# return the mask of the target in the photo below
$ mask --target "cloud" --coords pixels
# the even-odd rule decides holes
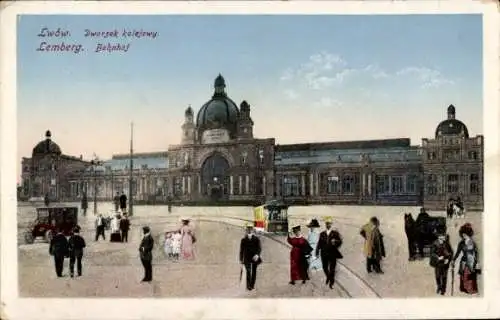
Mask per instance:
[[[421,88],[437,88],[446,85],[454,85],[454,81],[445,77],[440,71],[433,69],[422,67],[406,67],[395,72],[390,72],[382,68],[376,64],[369,64],[365,66],[357,67],[349,66],[348,62],[338,55],[322,51],[322,52],[311,55],[306,62],[295,68],[287,68],[282,74],[280,80],[313,90],[323,90],[348,83],[349,81],[364,80],[384,80],[401,81],[400,77],[412,77],[420,83]]]
[[[322,97],[320,100],[315,103],[317,106],[322,107],[339,107],[343,105],[342,101],[329,97]]]
[[[399,76],[413,77],[421,83],[421,88],[437,88],[441,87],[445,85],[454,85],[455,81],[445,78],[440,71],[424,67],[406,67],[395,73]]]
[[[296,91],[291,89],[288,89],[284,91],[284,93],[287,99],[292,100],[296,100],[299,96],[299,95]]]

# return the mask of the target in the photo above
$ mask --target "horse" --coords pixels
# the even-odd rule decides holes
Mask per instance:
[[[465,210],[464,208],[460,208],[457,204],[453,204],[453,216],[456,216],[454,217],[465,219]]]
[[[408,243],[409,261],[415,260],[416,255],[417,239],[417,232],[416,223],[411,213],[404,213],[404,221],[405,235],[406,233]]]

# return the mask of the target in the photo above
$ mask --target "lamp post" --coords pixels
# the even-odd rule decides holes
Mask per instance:
[[[131,216],[133,215],[133,194],[132,190],[133,186],[133,123],[131,123],[131,127],[130,148],[130,159],[129,180],[129,210],[128,215]]]
[[[94,153],[94,157],[91,161],[92,170],[94,185],[94,192],[93,196],[94,208],[93,213],[94,211],[94,215],[97,215],[97,177],[96,170],[97,166],[101,166],[103,162],[99,160],[97,156]]]

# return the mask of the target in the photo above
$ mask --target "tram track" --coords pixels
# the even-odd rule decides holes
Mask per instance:
[[[355,271],[340,261],[337,262],[337,263],[347,275],[358,282],[357,286],[359,287],[358,289],[364,297],[381,298],[383,297],[363,278]],[[336,283],[338,287],[341,294],[349,298],[357,298],[353,292],[347,288],[347,284],[343,282],[337,278]],[[234,227],[241,227],[240,225],[232,223],[226,221],[222,221],[213,219],[209,219],[206,217],[197,217],[193,216],[193,218],[201,222],[210,222],[222,224],[227,225]],[[262,236],[283,246],[288,248],[292,248],[288,243],[280,239],[275,236],[268,234],[262,234]],[[253,222],[253,220],[236,217],[226,216],[220,216],[220,218],[228,219],[247,222]],[[320,290],[316,283],[312,283],[316,290]],[[354,287],[351,283],[350,288]]]

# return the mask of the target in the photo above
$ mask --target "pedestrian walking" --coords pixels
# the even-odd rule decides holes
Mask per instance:
[[[62,277],[63,275],[64,260],[68,255],[69,251],[69,247],[68,242],[66,238],[61,229],[58,229],[56,233],[50,242],[49,249],[49,253],[54,257],[55,269],[57,277]]]
[[[127,214],[124,214],[122,219],[120,220],[119,225],[121,233],[121,241],[124,242],[128,242],[128,233],[130,229],[130,221],[128,218]]]
[[[105,241],[105,229],[106,225],[105,220],[102,215],[103,214],[98,214],[98,215],[95,222],[96,235],[95,236],[95,241],[98,241],[100,235]]]
[[[343,242],[342,238],[339,232],[332,228],[332,219],[328,216],[325,220],[325,226],[326,230],[322,231],[320,234],[319,240],[315,252],[316,256],[321,256],[322,265],[326,278],[326,285],[327,283],[332,290],[335,282],[335,274],[337,262],[337,259],[342,259],[343,257],[339,250]]]
[[[49,195],[47,192],[44,197],[44,203],[47,208],[50,204],[50,200]]]
[[[123,192],[119,198],[120,208],[122,214],[126,212],[127,204],[127,196]]]
[[[417,249],[416,251],[417,245],[417,230],[416,223],[411,213],[405,213],[404,216],[404,223],[405,233],[407,238],[409,261],[413,261],[416,259]]]
[[[289,284],[294,285],[296,281],[302,280],[302,283],[306,283],[309,278],[308,272],[309,266],[309,259],[313,250],[307,241],[301,233],[301,229],[300,225],[292,227],[292,233],[287,236],[287,241],[292,247],[290,253],[290,280]]]
[[[83,215],[86,216],[86,214],[88,207],[88,201],[86,193],[84,191],[81,201],[81,208],[83,212]]]
[[[458,272],[460,276],[460,291],[469,294],[478,294],[477,276],[482,272],[479,265],[479,253],[477,245],[473,239],[474,232],[471,223],[467,223],[459,228],[459,235],[461,239],[457,246],[457,250],[452,260],[452,267],[454,267],[455,262],[461,255]]]
[[[143,237],[141,241],[139,249],[140,255],[140,259],[144,269],[144,276],[141,282],[151,282],[153,277],[152,272],[152,252],[154,245],[154,240],[150,233],[150,228],[147,226],[143,226]]]
[[[441,230],[437,230],[438,235],[438,239],[433,243],[431,247],[431,251],[429,263],[435,270],[436,289],[436,293],[443,295],[445,295],[447,287],[447,280],[449,268],[453,255],[453,250],[449,242],[449,238],[444,230],[440,229]]]
[[[114,207],[115,209],[115,213],[119,211],[120,205],[120,194],[118,191],[113,199]]]
[[[186,218],[184,218],[180,221],[182,221],[181,234],[182,238],[181,243],[181,254],[183,259],[189,260],[194,259],[194,243],[196,242],[196,238],[193,231],[190,227],[189,225],[190,221],[190,219]]]
[[[110,242],[122,242],[121,234],[120,229],[120,216],[119,214],[115,214],[111,220],[110,227]]]
[[[312,254],[310,258],[309,264],[309,268],[312,270],[320,270],[322,267],[321,257],[315,255],[315,250],[316,250],[319,239],[320,233],[319,231],[320,225],[317,219],[312,219],[308,225],[309,231],[307,240],[309,244],[313,249]]]
[[[385,256],[385,247],[383,239],[383,236],[380,231],[379,228],[380,223],[377,217],[372,217],[368,223],[362,227],[360,232],[361,236],[365,239],[364,251],[366,258],[366,268],[368,273],[372,273],[372,267],[375,272],[380,274],[384,273],[381,268],[380,262]]]
[[[257,274],[257,269],[258,265],[262,263],[261,254],[261,244],[260,240],[254,233],[254,226],[251,224],[246,224],[246,232],[245,236],[241,239],[240,243],[239,258],[240,264],[244,265],[246,272],[246,289],[250,291],[255,289],[256,278]]]
[[[80,229],[81,228],[77,227],[73,230],[73,234],[70,238],[68,242],[69,246],[69,254],[70,262],[69,260],[70,275],[73,279],[74,275],[74,267],[76,261],[77,269],[77,275],[82,277],[82,265],[83,253],[85,246],[86,248],[86,243],[84,239],[80,234]]]

